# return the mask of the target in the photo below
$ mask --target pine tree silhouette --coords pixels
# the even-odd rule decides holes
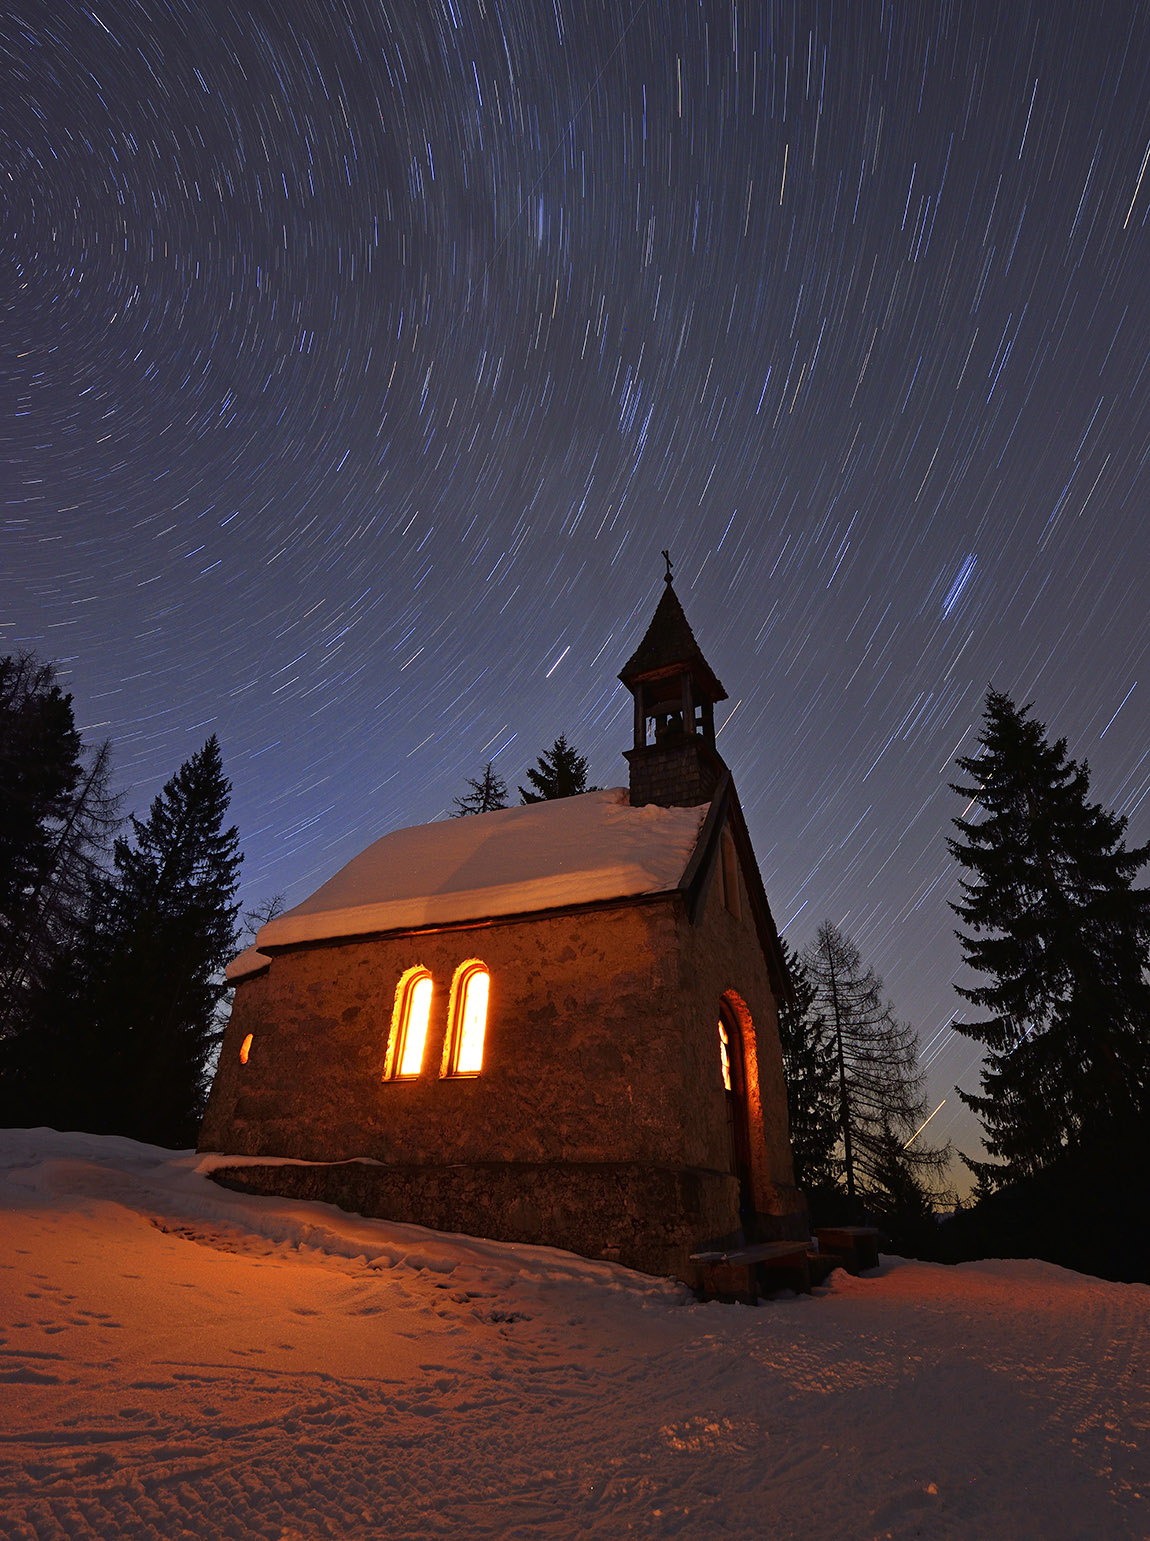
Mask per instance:
[[[952,821],[960,834],[947,845],[964,872],[961,900],[951,905],[966,929],[958,933],[965,960],[988,981],[958,991],[986,1014],[975,1022],[955,1022],[956,1029],[986,1046],[981,1095],[959,1093],[984,1121],[987,1148],[998,1164],[970,1162],[984,1187],[1043,1170],[1069,1145],[1125,1145],[1150,1123],[1150,894],[1131,885],[1150,854],[1150,845],[1128,851],[1122,839],[1128,822],[1089,801],[1089,767],[1067,758],[1065,739],[1049,744],[1045,727],[1004,693],[988,691],[979,753],[956,761],[968,780],[951,788],[977,810]]]
[[[783,957],[792,984],[790,998],[780,1002],[778,1018],[786,1084],[790,1134],[796,1185],[802,1188],[834,1186],[842,1166],[835,1152],[839,1139],[839,1093],[834,1041],[827,1019],[817,1005],[817,989],[803,960],[784,940]]]
[[[824,922],[802,958],[816,991],[816,1004],[827,1020],[835,1048],[838,1085],[839,1127],[848,1200],[852,1203],[879,1186],[883,1162],[893,1133],[907,1141],[927,1114],[922,1074],[917,1061],[918,1040],[912,1027],[897,1020],[891,1003],[883,997],[883,980],[871,969],[865,968],[856,944],[829,922]],[[917,1141],[906,1154],[907,1163],[922,1175],[940,1173],[949,1160],[949,1150]]]
[[[597,788],[587,786],[588,761],[569,745],[565,736],[561,734],[550,749],[539,756],[536,766],[528,769],[525,775],[535,791],[518,788],[522,802],[526,804],[578,795]]]
[[[17,1092],[28,1115],[38,1122],[178,1146],[194,1142],[206,1095],[208,1064],[219,1035],[215,1011],[226,990],[221,972],[236,948],[238,904],[235,898],[240,857],[236,829],[223,827],[230,791],[214,736],[177,771],[154,800],[146,820],[131,817],[132,839],[116,839],[112,871],[99,874],[91,885],[83,933],[75,950],[59,955],[34,995],[32,1016],[36,1031],[22,1033],[9,1060],[6,1093]]]
[[[10,967],[16,938],[22,933],[28,913],[52,869],[54,847],[72,809],[74,793],[82,775],[81,737],[75,727],[70,696],[60,690],[53,667],[39,662],[30,652],[0,658],[0,951],[3,963]]]
[[[469,816],[505,808],[507,804],[507,784],[494,770],[493,762],[487,762],[482,778],[467,778],[467,784],[472,790],[463,797],[455,799],[453,817]]]

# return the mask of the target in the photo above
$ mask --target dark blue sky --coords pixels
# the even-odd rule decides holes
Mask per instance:
[[[957,1007],[948,833],[954,754],[971,751],[988,683],[1022,698],[1094,768],[1094,793],[1150,837],[1146,599],[1150,433],[1150,12],[1136,4],[573,4],[569,1],[73,3],[8,5],[0,30],[6,252],[1,293],[2,648],[29,646],[58,661],[91,738],[110,735],[135,807],[213,730],[221,738],[244,848],[246,895],[300,898],[380,832],[442,816],[490,756],[512,783],[561,730],[588,754],[600,785],[624,781],[631,704],[614,677],[650,619],[669,545],[685,610],[731,698],[719,745],[734,770],[779,926],[800,946],[828,916],[852,934],[924,1041],[941,1133],[975,1142],[950,1088],[975,1083],[976,1046],[945,1029]]]

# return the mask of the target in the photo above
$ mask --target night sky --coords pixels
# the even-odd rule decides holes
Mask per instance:
[[[800,947],[827,916],[851,933],[923,1040],[938,1131],[974,1151],[975,1127],[951,1087],[976,1085],[977,1046],[947,1030],[956,1010],[955,871],[946,853],[954,754],[972,751],[988,683],[1025,701],[1092,766],[1094,795],[1131,817],[1131,838],[1150,839],[1146,588],[1150,559],[1150,12],[1139,3],[725,4],[482,0],[16,3],[0,23],[5,258],[0,291],[0,650],[30,647],[58,663],[89,739],[113,738],[119,779],[137,810],[211,731],[220,735],[244,851],[245,899],[299,899],[381,832],[442,817],[490,757],[513,786],[560,731],[588,756],[598,785],[625,781],[631,700],[615,677],[651,618],[669,546],[677,590],[706,655],[731,695],[718,717],[778,925]]]

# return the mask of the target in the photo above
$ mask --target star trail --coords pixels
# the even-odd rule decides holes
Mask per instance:
[[[939,1133],[974,1151],[977,1134],[951,1089],[975,1084],[976,1046],[947,1030],[958,1008],[949,833],[954,755],[971,752],[988,683],[1025,701],[1092,766],[1094,796],[1131,817],[1132,838],[1150,838],[1146,598],[1150,437],[1150,18],[1139,4],[738,4],[498,0],[15,3],[0,24],[5,257],[1,302],[2,650],[28,646],[58,663],[89,739],[113,738],[119,778],[137,809],[210,732],[219,733],[245,853],[245,895],[296,900],[388,828],[439,818],[491,757],[512,785],[561,731],[588,757],[598,785],[625,782],[631,701],[614,677],[651,618],[669,546],[684,609],[731,699],[718,744],[735,774],[779,927],[800,947],[828,917],[851,933],[921,1037]]]

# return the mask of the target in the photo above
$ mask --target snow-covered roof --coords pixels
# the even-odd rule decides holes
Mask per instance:
[[[257,935],[258,948],[540,911],[577,904],[672,891],[679,885],[697,843],[708,806],[666,808],[654,805],[631,807],[626,789],[617,788],[394,831],[367,848],[300,905],[268,922]]]
[[[230,984],[236,983],[240,980],[260,972],[270,966],[271,958],[253,946],[246,949],[233,958],[225,969],[225,979]]]

